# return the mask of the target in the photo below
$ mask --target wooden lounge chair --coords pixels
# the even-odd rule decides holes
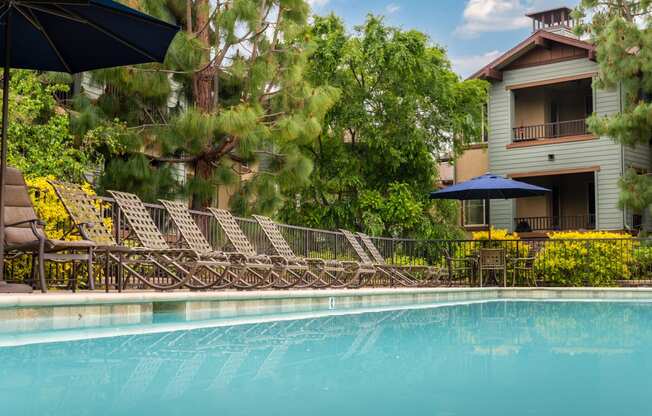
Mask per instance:
[[[112,233],[103,222],[97,206],[97,200],[86,193],[80,185],[55,181],[49,181],[80,234],[84,239],[94,241],[97,245],[94,255],[103,257],[105,270],[106,290],[110,287],[109,280],[111,268],[117,267],[116,288],[121,291],[124,286],[123,274],[134,277],[146,286],[159,290],[167,290],[177,288],[185,285],[194,289],[204,288],[207,284],[190,278],[190,276],[179,277],[180,270],[176,270],[176,266],[172,264],[172,260],[184,260],[189,254],[170,249],[164,241],[161,245],[158,239],[154,242],[146,241],[147,246],[132,247],[118,244]]]
[[[303,281],[302,275],[305,271],[305,266],[297,264],[289,264],[280,256],[271,256],[258,254],[240,227],[231,213],[228,210],[209,207],[208,210],[215,218],[223,231],[228,241],[235,251],[230,255],[234,256],[232,259],[240,262],[252,268],[260,267],[262,265],[273,265],[276,270],[269,276],[273,278],[259,286],[262,288],[272,287],[279,288],[289,288],[298,285]]]
[[[427,285],[431,286],[440,284],[440,278],[442,274],[442,269],[436,266],[420,265],[388,265],[395,271],[405,276],[410,280],[415,282],[420,285]],[[368,235],[360,232],[357,233],[357,234],[376,264],[383,265],[387,265],[385,259],[371,239]]]
[[[186,245],[200,254],[204,257],[212,258],[216,256],[222,259],[227,258],[231,264],[229,272],[231,279],[222,285],[213,287],[215,289],[227,287],[231,286],[240,289],[248,289],[262,286],[273,278],[272,274],[276,271],[273,264],[266,262],[251,264],[244,261],[244,256],[234,255],[214,250],[193,218],[187,206],[179,202],[164,200],[160,200],[179,232]]]
[[[222,285],[229,274],[231,263],[226,255],[213,252],[209,253],[199,252],[192,248],[171,248],[154,222],[146,207],[136,195],[124,192],[108,191],[112,196],[129,226],[130,232],[137,241],[144,247],[163,251],[162,257],[166,261],[166,265],[181,274],[183,278],[178,281],[179,286],[186,286],[192,289],[207,289]],[[208,279],[200,277],[202,273],[208,274]]]
[[[59,263],[82,262],[86,263],[88,287],[94,290],[93,266],[92,268],[93,250],[96,246],[94,242],[86,240],[70,241],[49,239],[44,232],[44,224],[37,216],[30,198],[27,185],[21,172],[13,167],[7,167],[5,181],[5,249],[9,258],[24,253],[30,253],[32,257],[32,279],[37,273],[41,291],[46,293],[47,285],[45,271],[45,262],[50,261]],[[71,287],[75,291],[77,282],[74,271]]]
[[[374,279],[378,284],[385,285],[394,286],[398,285],[403,286],[416,286],[417,282],[399,271],[398,269],[385,263],[375,263],[368,255],[364,249],[360,244],[353,233],[347,230],[341,229],[340,230],[349,244],[359,258],[362,264],[374,271]]]
[[[357,265],[353,262],[344,262],[336,260],[327,260],[316,258],[303,258],[296,256],[294,252],[283,236],[275,223],[268,217],[257,215],[253,215],[273,247],[277,255],[281,256],[288,264],[298,264],[303,265],[306,269],[303,280],[305,284],[301,286],[318,288],[333,287],[346,287],[350,281],[355,281],[355,278],[351,279],[347,279],[346,275],[351,273]]]

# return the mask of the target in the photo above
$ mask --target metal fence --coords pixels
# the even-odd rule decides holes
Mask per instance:
[[[420,240],[403,238],[370,237],[388,264],[405,265],[439,265],[444,273],[450,273],[450,259],[467,259],[471,262],[477,259],[482,247],[502,247],[507,256],[510,281],[516,280],[516,284],[530,284],[534,281],[542,285],[612,285],[624,280],[631,282],[652,278],[652,240],[631,238],[574,240],[534,239],[492,241],[470,240]],[[327,259],[360,260],[341,232],[278,224],[281,232],[297,256]],[[191,211],[192,215],[215,250],[232,251],[220,226],[210,213],[201,211]],[[172,247],[183,247],[179,233],[163,206],[155,204],[146,204],[154,221]],[[264,232],[255,220],[247,218],[237,218],[239,225],[259,254],[275,254]],[[102,197],[102,216],[110,218],[115,236],[119,242],[128,244],[129,228],[112,198]],[[75,269],[64,264],[47,264],[48,283],[55,287],[68,287]],[[29,256],[20,256],[8,261],[5,267],[7,279],[17,281],[25,279],[31,266]],[[526,278],[515,276],[517,270],[532,275]],[[461,276],[469,284],[471,276]],[[71,228],[71,224],[61,224],[62,227]]]

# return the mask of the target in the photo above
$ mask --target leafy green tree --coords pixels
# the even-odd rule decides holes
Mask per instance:
[[[70,131],[68,114],[55,100],[55,93],[65,93],[68,89],[67,84],[54,82],[45,75],[38,75],[32,71],[14,70],[10,81],[10,92],[9,111],[10,119],[8,134],[8,163],[19,169],[27,176],[43,176],[52,175],[60,179],[80,181],[95,162],[94,149],[76,141]]]
[[[623,102],[622,112],[607,117],[593,116],[589,118],[589,127],[595,134],[608,136],[621,143],[628,145],[643,145],[648,146],[652,137],[652,46],[652,2],[648,0],[583,0],[575,12],[576,19],[591,18],[577,27],[578,33],[589,36],[596,45],[599,72],[594,84],[597,88],[612,88],[620,86],[622,92]],[[652,178],[629,169],[620,181],[621,189],[620,204],[641,211],[647,208],[652,202]]]
[[[433,190],[437,174],[436,155],[446,152],[459,153],[467,143],[480,135],[482,105],[486,98],[486,84],[482,81],[463,81],[452,71],[444,49],[431,43],[425,34],[415,31],[405,31],[387,26],[381,18],[371,16],[349,36],[340,18],[332,16],[325,17],[315,16],[311,34],[316,46],[310,58],[308,77],[312,84],[339,88],[342,97],[326,115],[324,128],[316,141],[303,145],[303,150],[313,158],[315,165],[311,180],[283,209],[282,216],[286,221],[320,227],[361,229],[376,235],[413,235],[423,237],[447,236],[457,233],[458,202],[446,201],[431,202],[427,194]]]
[[[217,186],[234,184],[242,170],[251,173],[234,200],[233,208],[242,213],[247,210],[273,212],[281,205],[283,192],[308,180],[312,167],[311,160],[298,150],[298,145],[310,143],[321,130],[322,118],[337,97],[337,91],[328,87],[313,88],[306,83],[303,75],[308,49],[306,35],[309,7],[304,0],[134,0],[127,4],[181,26],[183,30],[173,41],[165,63],[95,71],[92,78],[105,88],[96,103],[81,98],[75,101],[75,132],[81,137],[104,135],[111,137],[107,153],[115,152],[100,182],[101,186],[130,190],[149,200],[180,193],[191,194],[194,207],[212,204]],[[172,170],[180,164],[188,166],[191,176],[187,184],[181,187]],[[175,102],[176,108],[168,110],[170,102]]]

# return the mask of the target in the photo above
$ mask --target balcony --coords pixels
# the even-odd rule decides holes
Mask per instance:
[[[532,125],[515,127],[512,130],[512,139],[514,143],[518,143],[536,140],[560,138],[574,136],[579,136],[588,134],[586,119],[571,120]]]
[[[590,78],[512,90],[513,106],[513,115],[511,127],[512,144],[526,145],[530,142],[539,141],[543,144],[548,140],[563,141],[564,138],[578,138],[589,134],[587,127],[586,120],[593,112],[593,92]]]
[[[578,230],[591,230],[595,229],[595,215],[573,215],[571,216],[550,216],[528,217],[520,217],[514,218],[514,229],[518,232],[543,231],[555,231]]]
[[[518,179],[525,182],[544,187],[551,190],[547,195],[536,197],[516,199],[515,204],[515,211],[513,221],[514,230],[518,232],[530,232],[579,230],[592,230],[596,228],[596,213],[595,176],[594,172],[583,172],[583,173],[551,175],[547,176],[525,177]]]

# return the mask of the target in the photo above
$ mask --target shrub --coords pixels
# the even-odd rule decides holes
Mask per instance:
[[[424,266],[428,264],[424,258],[418,257],[414,257],[406,255],[400,255],[398,254],[394,256],[386,259],[387,264],[392,264],[400,266]]]
[[[494,229],[492,226],[491,233],[491,240],[489,240],[489,235],[487,231],[472,232],[472,237],[474,241],[484,241],[483,247],[496,248],[505,248],[507,256],[511,258],[522,257],[526,257],[530,250],[530,246],[526,243],[520,241],[520,237],[515,233],[510,233],[504,229]]]
[[[631,267],[631,274],[632,278],[645,278],[652,274],[652,246],[642,246],[634,248],[632,256]]]
[[[617,233],[601,232],[557,232],[549,235],[549,240],[537,255],[534,264],[535,273],[543,278],[545,282],[560,286],[614,286],[617,280],[630,278],[631,274],[630,266],[633,249],[637,243],[629,236]]]

